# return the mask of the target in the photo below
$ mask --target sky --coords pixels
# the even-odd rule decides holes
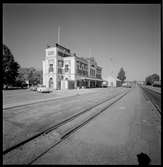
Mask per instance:
[[[3,44],[8,46],[14,56],[15,60],[23,67],[33,67],[37,69],[42,69],[42,62],[45,58],[45,49],[48,43],[53,44],[57,43],[58,39],[58,26],[60,26],[60,44],[71,50],[72,53],[76,53],[80,57],[94,57],[98,65],[102,67],[102,78],[106,80],[109,75],[116,77],[122,66],[126,74],[126,80],[136,80],[143,81],[148,76],[156,72],[161,78],[161,52],[160,5],[158,4],[3,4]]]

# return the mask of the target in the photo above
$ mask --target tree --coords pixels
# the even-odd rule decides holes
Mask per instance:
[[[42,71],[36,70],[35,68],[31,67],[29,68],[20,68],[18,77],[17,78],[18,81],[24,83],[27,81],[29,81],[30,86],[31,85],[35,85],[43,83],[42,82]]]
[[[121,83],[122,85],[125,79],[126,79],[125,72],[123,68],[124,67],[121,67],[117,77],[120,81],[121,79]]]
[[[151,76],[147,76],[149,77],[146,77],[145,82],[146,85],[152,85]]]
[[[17,77],[16,78],[16,85],[14,86],[21,87],[22,88],[27,86],[26,81],[26,79],[24,73],[22,72],[22,68],[20,68],[19,71],[19,73]]]
[[[151,75],[152,85],[154,81],[159,81],[159,75],[155,73]]]
[[[151,85],[155,82],[153,81],[159,81],[159,75],[154,73],[155,74],[150,75],[147,77],[146,77],[145,81],[146,85]]]
[[[14,56],[12,54],[10,50],[7,46],[3,44],[3,51],[2,66],[3,82],[3,86],[7,87],[5,88],[7,89],[9,85],[13,85],[12,86],[14,85],[16,81],[16,77],[18,76],[18,70],[20,67],[20,65],[14,60]]]
[[[33,85],[41,84],[42,82],[42,72],[40,71],[34,70],[36,71],[31,71],[29,75],[29,82]]]

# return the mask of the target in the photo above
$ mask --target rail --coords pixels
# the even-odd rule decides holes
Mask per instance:
[[[145,93],[143,93],[146,100],[150,101],[151,103],[156,109],[159,113],[161,116],[161,106],[157,104],[153,101],[151,97],[149,97],[149,94],[151,94],[151,91],[156,94],[157,94],[158,97],[159,95],[161,100],[161,93],[155,91],[146,87],[141,87],[144,91],[143,92]],[[159,106],[160,106],[160,107],[159,108]]]
[[[11,155],[13,155],[12,152],[17,150],[18,148],[21,156],[21,151],[19,148],[23,146],[28,143],[32,142],[33,140],[42,136],[44,136],[44,137],[50,133],[51,132],[59,128],[63,127],[69,123],[72,123],[73,121],[78,119],[87,114],[89,114],[84,120],[75,126],[74,125],[60,136],[60,140],[55,143],[52,147],[57,144],[64,140],[65,138],[86,124],[91,120],[107,109],[112,105],[119,101],[122,98],[132,90],[127,90],[126,92],[120,93],[117,94],[112,97],[107,98],[101,102],[97,103],[97,104],[90,107],[76,114],[72,115],[64,120],[54,125],[53,125],[47,129],[29,138],[3,151],[3,156],[5,156],[11,153]],[[113,101],[105,106],[97,112],[93,113],[89,112],[93,109],[94,109],[107,102],[110,102],[112,99]],[[46,151],[44,151],[40,153],[36,157],[32,157],[32,161],[31,159],[30,162],[26,162],[27,164],[31,164],[37,159],[44,154],[46,153],[49,148],[47,148]]]
[[[142,86],[142,88],[150,90],[158,94],[161,94],[161,88],[154,88],[150,86]]]

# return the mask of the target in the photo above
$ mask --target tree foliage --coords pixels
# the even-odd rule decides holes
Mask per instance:
[[[20,65],[14,60],[14,56],[12,54],[10,50],[7,46],[3,44],[3,51],[2,66],[3,82],[3,86],[6,86],[7,89],[9,85],[13,85],[12,86],[14,85],[16,81],[16,77],[18,76],[18,70],[20,67]]]
[[[5,45],[3,45],[3,53],[2,64],[3,82],[3,87],[4,85],[7,89],[10,84],[10,86],[23,87],[28,84],[25,82],[29,81],[29,84],[34,85],[41,84],[42,82],[42,71],[36,70],[36,69],[32,67],[28,68],[21,68],[19,64],[14,60],[14,57],[9,48]]]
[[[120,81],[121,79],[121,85],[123,83],[126,78],[124,69],[122,68],[124,67],[121,67],[117,77]]]
[[[18,78],[17,76],[17,81],[22,82],[22,84],[26,83],[26,81],[29,81],[30,86],[31,85],[35,85],[43,83],[42,82],[42,71],[36,70],[35,68],[31,67],[29,68],[20,68]]]
[[[147,77],[146,77],[145,81],[146,85],[152,85],[154,81],[159,81],[159,75],[155,73],[151,75],[150,75]]]

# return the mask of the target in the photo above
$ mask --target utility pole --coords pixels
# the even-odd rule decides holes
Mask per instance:
[[[113,75],[113,67],[112,58],[113,57],[109,58],[111,64],[112,72],[111,70],[111,75]]]

